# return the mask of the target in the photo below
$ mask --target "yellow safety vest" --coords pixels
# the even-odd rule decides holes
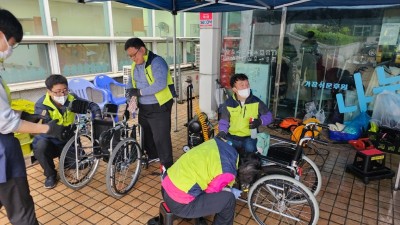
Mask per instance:
[[[8,86],[4,80],[4,79],[1,78],[1,81],[7,95],[7,97],[10,104],[11,102],[11,94],[10,90]]]
[[[155,96],[160,106],[164,104],[173,98],[172,94],[170,90],[169,85],[173,84],[172,76],[171,75],[169,69],[168,70],[167,79],[167,83],[166,87],[162,90],[156,93]],[[150,65],[145,68],[146,78],[149,84],[152,85],[155,81],[154,77],[152,72],[151,65]],[[136,81],[134,80],[134,76],[135,62],[132,63],[131,75],[133,87],[136,88]],[[145,63],[147,62],[148,58],[148,54],[144,56]]]
[[[58,125],[68,126],[72,124],[74,122],[75,118],[75,113],[71,112],[68,108],[64,114],[61,114],[57,107],[54,105],[50,98],[50,96],[47,92],[46,95],[46,96],[43,102],[43,105],[45,105],[51,108],[53,110],[49,110],[49,115],[52,120],[54,120],[58,119]],[[73,95],[69,94],[68,95],[68,101],[72,101],[75,99]]]

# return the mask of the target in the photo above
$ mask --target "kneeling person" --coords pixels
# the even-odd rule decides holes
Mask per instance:
[[[234,188],[226,188],[233,185],[237,176],[238,162],[239,157],[237,152],[232,146],[218,138],[215,138],[195,147],[183,155],[163,174],[162,191],[164,200],[173,214],[183,218],[197,218],[210,215],[215,214],[213,224],[222,225],[229,225],[233,224],[236,203],[235,199],[239,198],[241,191]],[[239,183],[249,183],[257,174],[256,170],[247,170],[252,174],[241,174],[239,177]]]
[[[43,123],[46,123],[52,120],[58,120],[58,124],[66,127],[74,123],[75,117],[75,113],[69,111],[68,107],[71,102],[76,99],[87,101],[68,92],[68,81],[64,76],[55,74],[50,76],[44,81],[48,92],[35,103],[35,114],[40,114],[44,116]],[[53,159],[54,157],[59,157],[64,146],[68,140],[62,141],[46,134],[41,134],[36,136],[35,136],[32,144],[34,155],[43,169],[45,177],[46,177],[44,185],[45,188],[54,188],[57,182],[57,173]],[[101,118],[101,110],[97,104],[93,102],[89,102],[89,108],[95,117]]]

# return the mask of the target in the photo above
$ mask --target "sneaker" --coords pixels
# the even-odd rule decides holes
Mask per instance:
[[[149,159],[151,158],[148,159],[148,164],[155,162],[159,162],[161,160],[158,158]]]
[[[57,183],[57,180],[56,176],[49,176],[51,177],[47,177],[45,181],[44,187],[48,189],[51,189],[55,187]]]

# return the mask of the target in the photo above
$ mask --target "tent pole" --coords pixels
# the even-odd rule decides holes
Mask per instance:
[[[174,81],[175,91],[176,93],[176,88],[178,84],[176,83],[178,79],[177,78],[177,62],[176,57],[177,59],[177,52],[176,54],[177,49],[176,44],[177,46],[176,39],[176,13],[173,13],[173,44],[174,60],[173,58],[174,66]],[[178,117],[177,112],[177,99],[176,97],[175,106],[175,132],[177,132],[178,131],[177,124]]]
[[[274,99],[273,102],[273,114],[276,118],[277,114],[277,111],[279,99],[279,88],[280,84],[281,68],[282,61],[283,47],[283,41],[285,33],[286,25],[286,21],[287,7],[283,7],[282,10],[281,22],[280,33],[279,42],[278,55],[276,72],[275,81]],[[268,75],[272,77],[272,74]],[[267,100],[270,101],[270,100],[271,99]]]

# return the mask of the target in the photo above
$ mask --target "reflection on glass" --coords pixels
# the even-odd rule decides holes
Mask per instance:
[[[22,25],[24,33],[24,35],[47,35],[45,21],[41,19],[45,17],[42,14],[43,10],[40,10],[39,1],[25,0],[14,1],[6,0],[0,0],[1,8],[7,9],[11,12],[18,18]]]
[[[162,43],[158,42],[157,45],[157,54],[164,58],[166,61],[168,65],[172,65],[174,62],[174,51],[173,47],[172,40],[171,41],[166,43]],[[182,55],[182,44],[181,42],[177,42],[177,47],[176,45],[177,51],[177,56],[176,63],[179,64],[183,62]]]
[[[155,23],[156,27],[155,34],[156,37],[173,37],[173,18],[170,12],[156,10],[155,13]],[[181,24],[180,16],[176,16],[176,33],[178,37],[183,36],[181,33],[180,23]]]
[[[152,35],[150,31],[152,27],[148,25],[151,24],[151,10],[135,7],[120,3],[112,2],[112,12],[113,18],[114,36],[130,36],[143,37],[147,37]]]
[[[65,36],[103,36],[108,35],[108,31],[106,30],[107,24],[106,26],[105,11],[102,7],[106,7],[106,3],[95,3],[77,4],[76,1],[65,1],[49,0],[49,5],[52,23],[53,23],[54,35]]]
[[[188,37],[198,37],[200,36],[199,19],[199,13],[185,13],[186,19],[185,18],[186,24],[186,32],[185,36]]]
[[[23,82],[40,80],[44,80],[51,72],[49,61],[49,55],[47,49],[47,44],[20,44],[17,48],[13,50],[13,54],[5,61],[4,65],[5,71],[1,71],[1,76],[5,79],[7,83],[16,83]]]
[[[57,44],[58,56],[60,64],[61,73],[66,76],[70,76],[86,74],[92,74],[111,71],[110,56],[109,51],[110,53],[109,44],[103,44],[97,43],[91,44],[83,43],[79,44],[75,43],[61,43]]]
[[[254,64],[270,64],[270,71],[264,71],[264,76],[270,76],[270,83],[274,84],[269,89],[269,101],[275,99],[279,101],[277,113],[278,117],[294,116],[302,119],[306,117],[305,104],[311,102],[315,102],[316,110],[310,113],[315,114],[323,112],[326,119],[325,123],[336,122],[342,122],[352,119],[357,116],[366,97],[359,96],[359,88],[367,89],[366,96],[373,96],[372,90],[380,85],[376,77],[375,67],[381,63],[385,63],[389,68],[400,67],[400,8],[381,8],[374,10],[350,9],[318,9],[303,11],[289,10],[287,14],[282,57],[278,57],[281,12],[258,10],[223,14],[222,22],[221,83],[227,84],[231,75],[236,73],[236,67],[238,63]],[[355,73],[360,73],[359,86],[355,85]],[[340,105],[336,99],[340,93],[344,104]],[[275,83],[279,89],[275,94]],[[280,63],[280,71],[276,70]],[[249,77],[252,71],[247,71]],[[280,81],[275,81],[279,75]]]
[[[200,44],[198,43],[200,42],[187,42],[186,45],[186,51],[187,63],[194,63],[196,58],[196,45]]]

